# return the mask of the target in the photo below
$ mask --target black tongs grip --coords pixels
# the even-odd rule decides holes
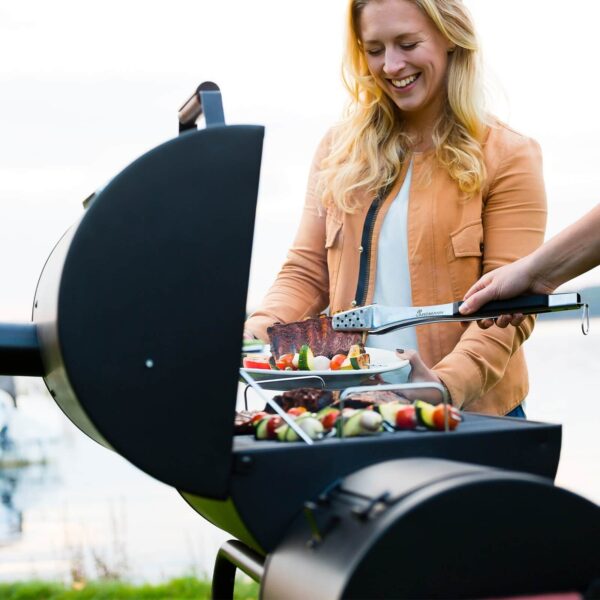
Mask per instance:
[[[581,296],[577,293],[570,294],[553,294],[549,295],[539,294],[519,296],[509,300],[492,301],[486,304],[476,311],[468,315],[470,320],[489,318],[494,318],[504,314],[539,314],[543,313],[577,309],[582,307]],[[463,301],[455,302],[456,306],[455,314],[459,315],[459,308]]]

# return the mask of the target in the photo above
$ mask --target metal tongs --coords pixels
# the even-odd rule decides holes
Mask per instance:
[[[490,302],[475,312],[464,316],[458,311],[462,301],[439,305],[420,307],[398,307],[373,304],[342,312],[333,316],[332,323],[334,329],[348,331],[365,331],[372,335],[383,334],[398,329],[431,323],[451,321],[467,321],[498,317],[504,314],[537,314],[570,310],[583,309],[582,331],[586,335],[589,329],[589,306],[582,302],[579,293],[560,293],[556,294],[520,296],[510,300]]]

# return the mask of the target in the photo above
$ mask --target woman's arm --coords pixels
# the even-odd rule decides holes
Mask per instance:
[[[460,312],[465,315],[471,314],[487,302],[511,298],[524,293],[551,293],[560,285],[600,264],[600,204],[583,217],[550,240],[531,254],[511,264],[490,272],[485,275],[466,292],[464,302],[460,308]],[[505,327],[509,324],[518,325],[525,319],[522,315],[504,315],[495,321],[501,327]],[[493,324],[492,320],[486,319],[479,323],[481,327],[486,328]]]
[[[504,131],[495,142],[497,146],[494,150],[500,157],[496,167],[490,166],[489,173],[490,186],[485,198],[482,215],[484,231],[483,272],[491,271],[531,253],[543,242],[546,220],[546,199],[543,180],[541,151],[537,143],[514,133]],[[534,317],[527,317],[518,328],[483,330],[474,323],[469,324],[452,352],[442,359],[432,370],[445,384],[454,400],[466,406],[486,393],[502,378],[510,359],[530,335],[534,325]]]

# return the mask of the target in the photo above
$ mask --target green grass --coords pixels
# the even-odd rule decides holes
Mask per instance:
[[[210,598],[210,583],[193,578],[179,578],[162,584],[150,585],[152,584],[136,585],[120,582],[90,582],[80,589],[76,589],[60,583],[37,581],[6,583],[0,584],[0,599],[5,600],[129,600],[137,599],[146,600],[164,599],[173,600],[185,600],[189,599],[200,600]],[[258,583],[237,580],[235,587],[235,600],[256,600],[258,596]]]

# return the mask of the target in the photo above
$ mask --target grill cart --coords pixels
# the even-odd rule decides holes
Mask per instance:
[[[44,266],[35,293],[31,323],[0,326],[0,369],[3,374],[40,376],[65,414],[87,435],[161,481],[175,487],[198,513],[236,538],[222,547],[216,562],[212,591],[215,598],[231,597],[235,571],[238,567],[260,582],[261,598],[471,598],[567,591],[586,591],[600,575],[600,507],[553,484],[560,454],[561,428],[557,425],[466,413],[457,431],[390,431],[366,438],[328,439],[313,443],[281,443],[233,435],[243,326],[264,129],[259,126],[225,126],[219,91],[215,84],[203,84],[180,111],[180,135],[143,155],[87,200],[82,218],[61,237]],[[199,365],[213,364],[211,378],[199,377]],[[204,109],[207,128],[196,130],[195,121]]]

